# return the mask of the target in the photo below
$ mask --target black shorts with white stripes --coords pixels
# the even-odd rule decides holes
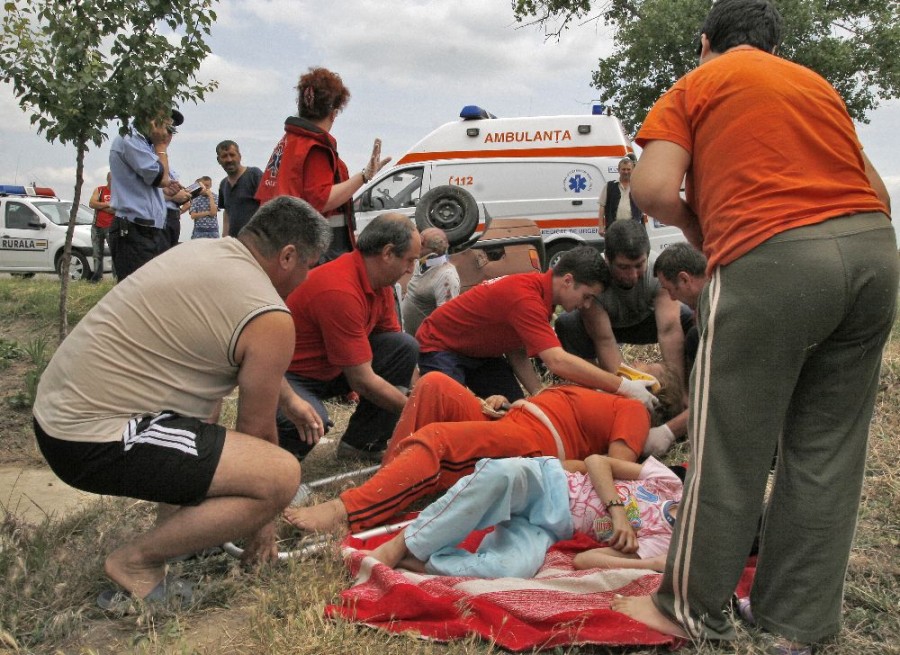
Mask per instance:
[[[128,497],[177,505],[197,505],[206,497],[224,447],[226,428],[168,412],[136,417],[129,421],[120,440],[111,442],[80,442],[64,440],[47,434],[35,419],[34,427],[39,447],[54,473],[70,486],[93,493]]]

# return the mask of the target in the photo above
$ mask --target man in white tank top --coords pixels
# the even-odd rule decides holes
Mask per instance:
[[[137,498],[161,503],[156,527],[112,552],[105,561],[105,573],[125,590],[106,590],[97,601],[105,609],[120,610],[136,598],[151,602],[174,600],[191,603],[190,586],[166,576],[166,560],[239,538],[247,539],[246,558],[264,561],[274,556],[274,518],[287,506],[299,486],[300,470],[296,460],[278,446],[274,419],[281,379],[293,355],[294,327],[283,299],[305,279],[309,267],[328,246],[331,231],[322,216],[301,199],[277,198],[256,213],[237,239],[196,240],[153,259],[115,287],[84,317],[54,355],[41,380],[33,410],[37,441],[52,470],[68,484],[89,492]],[[216,425],[221,399],[237,386],[241,387],[236,429]],[[307,421],[319,420],[311,409]]]

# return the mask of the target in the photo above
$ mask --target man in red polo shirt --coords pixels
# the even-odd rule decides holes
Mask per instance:
[[[500,394],[512,401],[524,397],[516,377],[530,394],[538,393],[542,385],[528,358],[538,355],[553,374],[575,383],[635,398],[650,407],[656,400],[646,388],[654,383],[624,380],[564,351],[549,321],[557,304],[567,311],[577,308],[588,308],[597,295],[609,284],[610,273],[601,255],[591,247],[579,247],[566,252],[553,269],[545,273],[522,273],[487,281],[441,306],[423,322],[416,335],[421,350],[419,365],[421,373],[440,371],[468,387],[480,398]]]
[[[393,286],[405,273],[410,273],[420,253],[420,237],[413,223],[400,213],[381,214],[367,226],[359,236],[356,250],[311,270],[307,281],[286,299],[293,317],[296,337],[293,359],[283,382],[278,423],[280,445],[302,459],[325,432],[329,419],[323,400],[355,391],[361,398],[338,447],[338,455],[379,460],[407,399],[406,394],[418,356],[418,346],[414,338],[401,330],[394,303]]]

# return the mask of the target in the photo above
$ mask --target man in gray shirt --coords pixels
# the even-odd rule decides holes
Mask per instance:
[[[259,168],[242,166],[241,155],[237,142],[225,139],[216,146],[217,160],[228,176],[220,182],[218,201],[219,208],[224,210],[222,236],[236,236],[259,207],[259,203],[254,197],[263,173]]]
[[[643,225],[637,221],[626,220],[614,222],[607,231],[605,256],[610,268],[612,282],[587,309],[568,312],[558,317],[555,326],[564,349],[587,359],[597,359],[601,368],[614,373],[623,362],[618,343],[644,344],[658,343],[665,364],[682,379],[684,374],[683,344],[685,331],[693,324],[692,313],[689,308],[672,299],[653,274],[656,255],[651,252],[649,239]]]

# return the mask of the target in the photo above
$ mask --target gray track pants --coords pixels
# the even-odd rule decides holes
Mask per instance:
[[[764,513],[757,573],[750,600],[757,623],[770,631],[801,642],[814,642],[839,631],[844,578],[856,524],[868,439],[883,347],[892,328],[898,291],[898,254],[893,229],[882,214],[859,214],[784,232],[713,273],[700,304],[701,340],[691,380],[691,413],[689,431],[693,455],[662,585],[654,600],[660,609],[683,625],[694,638],[729,639],[735,635],[723,611],[736,585],[754,539],[774,451],[779,450],[773,489]]]

